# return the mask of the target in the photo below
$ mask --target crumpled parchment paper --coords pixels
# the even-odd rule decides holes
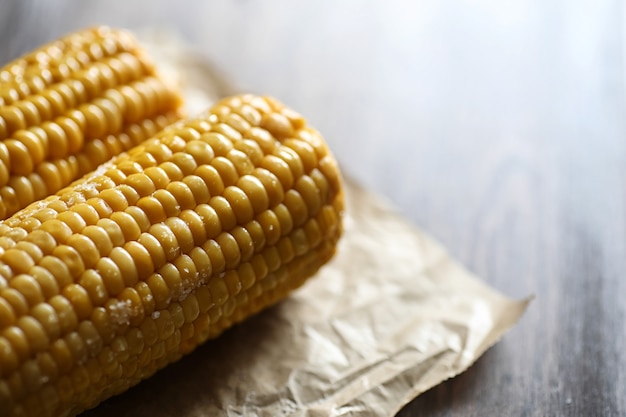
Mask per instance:
[[[392,416],[417,395],[466,369],[520,319],[529,301],[513,301],[492,290],[453,260],[440,245],[409,224],[377,196],[347,181],[346,186],[347,209],[344,234],[335,258],[307,283],[286,300],[228,331],[129,391],[102,404],[83,416],[178,416],[182,417],[231,416]]]

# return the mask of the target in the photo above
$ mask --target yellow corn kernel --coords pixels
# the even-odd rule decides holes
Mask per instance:
[[[137,145],[180,117],[179,112],[180,101],[177,92],[159,76],[146,53],[128,33],[104,27],[97,27],[72,34],[19,58],[0,69],[0,219],[4,219],[29,204],[56,192],[113,157]]]
[[[0,269],[7,284],[0,292],[0,415],[52,416],[74,415],[137,383],[237,322],[282,299],[309,278],[333,255],[342,227],[343,195],[337,165],[320,136],[292,111],[270,99],[247,95],[225,99],[200,119],[175,124],[59,192],[21,210],[0,224]]]

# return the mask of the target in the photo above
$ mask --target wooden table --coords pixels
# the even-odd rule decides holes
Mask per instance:
[[[272,94],[302,112],[323,131],[347,173],[392,200],[409,219],[445,244],[452,254],[491,285],[514,298],[536,293],[536,299],[522,321],[467,372],[433,389],[406,406],[399,416],[613,416],[626,415],[626,234],[625,15],[623,3],[615,0],[545,2],[540,0],[408,1],[311,1],[298,3],[285,0],[245,1],[43,1],[3,0],[0,4],[0,61],[4,62],[70,30],[98,23],[137,29],[158,26],[179,34],[226,73],[243,90]]]

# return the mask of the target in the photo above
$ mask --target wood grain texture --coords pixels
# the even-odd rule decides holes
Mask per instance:
[[[4,0],[0,5],[0,61],[5,62],[43,42],[74,29],[98,23],[137,29],[160,26],[179,34],[238,83],[242,90],[272,94],[303,113],[324,133],[348,174],[392,200],[410,220],[445,244],[453,255],[493,286],[514,298],[536,293],[536,300],[521,322],[467,372],[427,392],[405,407],[398,416],[617,416],[626,414],[626,154],[624,39],[626,18],[623,3],[615,0],[545,2],[538,0],[500,2],[495,0],[343,1],[322,0],[294,3],[287,0],[243,1],[47,1]]]

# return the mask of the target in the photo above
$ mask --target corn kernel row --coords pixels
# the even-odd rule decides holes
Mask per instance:
[[[6,105],[39,92],[51,84],[61,82],[90,64],[118,54],[130,53],[135,54],[141,52],[134,38],[127,32],[106,27],[97,27],[70,34],[41,47],[32,52],[25,55],[0,68],[0,82],[2,86],[0,93],[0,104]]]
[[[40,200],[56,192],[77,178],[95,169],[101,164],[140,143],[146,138],[151,136],[180,118],[177,113],[173,112],[168,114],[162,114],[153,118],[148,118],[139,123],[131,124],[121,133],[117,135],[110,135],[102,139],[95,139],[86,143],[80,154],[43,162],[38,165],[36,170],[27,175],[14,175],[9,179],[8,184],[0,187],[0,200],[4,203],[0,205],[0,218],[4,218],[33,202]]]
[[[119,55],[107,58],[99,62],[94,63],[62,80],[46,87],[46,88],[18,100],[5,100],[0,110],[0,115],[3,122],[0,122],[0,138],[4,139],[18,130],[27,128],[48,121],[92,100],[99,99],[103,92],[126,85],[154,73],[152,64],[145,55],[135,55],[125,52]]]
[[[301,284],[332,256],[341,230],[342,194],[338,169],[322,138],[297,115],[269,98],[242,96],[221,101],[205,118],[172,125],[150,139],[54,195],[24,209],[0,224],[0,414],[35,416],[73,415],[131,386],[194,349],[200,343],[276,301]]]
[[[151,61],[128,33],[104,28],[97,28],[76,33],[44,47],[0,69],[0,188],[0,218],[4,218],[40,198],[42,194],[30,193],[29,189],[42,188],[31,176],[42,176],[53,168],[69,175],[57,175],[50,180],[45,195],[52,194],[95,167],[95,161],[103,162],[129,147],[117,146],[118,152],[99,153],[94,151],[102,147],[95,142],[125,142],[128,130],[149,120],[153,122],[165,115],[171,120],[181,103],[175,90],[157,74]],[[79,169],[67,168],[76,166],[76,161],[80,162]]]

